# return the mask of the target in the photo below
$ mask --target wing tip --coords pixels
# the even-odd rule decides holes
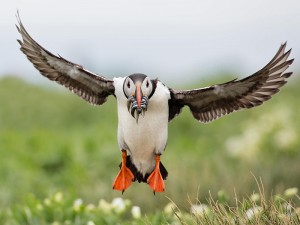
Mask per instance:
[[[284,77],[286,79],[290,77],[293,73],[294,72],[286,72],[288,73],[284,73],[281,77]]]
[[[287,41],[285,41],[281,43],[281,45],[280,49],[282,49],[284,54],[284,55],[288,55],[289,56],[292,50],[292,48],[291,48],[286,51],[285,50],[285,49],[287,45]]]
[[[292,59],[291,59],[287,61],[286,61],[288,65],[290,65],[294,62],[294,58]]]
[[[20,45],[21,47],[23,44],[23,42],[19,39],[17,39],[17,41]]]
[[[287,41],[285,41],[281,43],[281,46],[285,48],[287,44]]]
[[[17,8],[17,11],[16,16],[15,14],[18,24],[18,26],[16,23],[16,26],[19,32],[21,32],[22,27],[23,27],[20,16],[19,10]]]

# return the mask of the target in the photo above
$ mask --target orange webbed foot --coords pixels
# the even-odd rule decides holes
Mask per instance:
[[[150,175],[147,180],[147,183],[153,191],[155,195],[155,192],[164,192],[164,182],[162,176],[160,172],[159,163],[160,165],[160,155],[157,155],[156,158],[156,165],[154,170]]]
[[[130,186],[134,179],[134,176],[130,169],[127,167],[126,166],[126,159],[127,155],[125,150],[122,150],[122,163],[121,168],[113,184],[113,189],[116,190],[122,191],[122,193]]]

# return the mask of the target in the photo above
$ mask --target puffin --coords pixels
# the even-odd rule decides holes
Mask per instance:
[[[48,79],[62,85],[92,105],[101,105],[106,102],[108,96],[112,95],[116,99],[118,115],[118,143],[122,158],[119,171],[113,183],[113,189],[123,192],[135,181],[147,183],[154,192],[163,192],[165,188],[164,180],[166,180],[168,173],[161,161],[161,157],[166,147],[168,136],[168,123],[180,114],[183,107],[187,106],[195,119],[203,123],[208,123],[230,113],[244,109],[248,109],[260,105],[271,98],[285,84],[293,72],[285,72],[295,59],[288,59],[292,49],[286,50],[286,42],[282,44],[272,60],[261,69],[248,77],[241,79],[234,79],[227,82],[206,87],[189,90],[177,90],[164,85],[159,79],[152,79],[143,73],[137,73],[122,77],[117,77],[110,79],[87,70],[80,65],[67,60],[59,55],[54,55],[35,41],[26,30],[18,16],[18,22],[16,26],[22,38],[17,40],[20,45],[20,49],[39,72]]]

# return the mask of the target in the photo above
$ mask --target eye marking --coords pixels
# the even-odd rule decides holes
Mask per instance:
[[[130,82],[128,80],[127,84],[127,88],[130,88]]]
[[[149,86],[149,81],[147,80],[146,85],[147,89]]]

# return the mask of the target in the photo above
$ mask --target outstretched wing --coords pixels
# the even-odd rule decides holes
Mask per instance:
[[[56,56],[44,48],[35,41],[28,33],[25,29],[20,19],[18,18],[19,25],[17,28],[22,37],[22,41],[18,39],[18,41],[21,46],[21,51],[26,55],[29,60],[40,73],[44,76],[51,80],[55,81],[60,84],[64,86],[82,98],[90,103],[99,105],[103,104],[106,100],[108,95],[114,94],[114,88],[113,81],[93,73],[85,69],[81,66],[73,63],[59,56]]]
[[[292,72],[284,72],[293,63],[293,59],[288,60],[291,50],[291,49],[285,53],[286,43],[283,43],[280,47],[273,59],[263,68],[252,75],[241,80],[236,79],[225,83],[199,89],[189,90],[178,90],[170,89],[171,94],[171,98],[169,102],[169,121],[179,114],[183,106],[188,105],[195,119],[201,122],[207,123],[229,113],[245,108],[251,108],[260,105],[265,101],[271,98],[272,95],[278,92],[280,87],[282,87],[287,81],[285,80],[292,75]]]

